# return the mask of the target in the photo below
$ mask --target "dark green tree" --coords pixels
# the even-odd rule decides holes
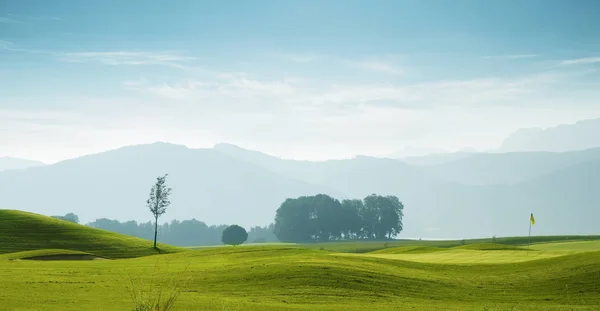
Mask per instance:
[[[224,244],[230,245],[234,245],[234,246],[242,244],[247,241],[248,235],[247,231],[243,228],[237,225],[231,225],[224,230],[222,234],[222,239],[221,239]]]
[[[382,196],[373,194],[364,198],[364,206],[363,219],[366,224],[366,228],[369,238],[381,240],[386,239],[390,239],[401,232],[403,228],[403,209],[404,207],[397,197],[393,196]]]
[[[312,206],[314,209],[315,217],[313,230],[314,240],[318,242],[323,242],[341,239],[343,229],[342,220],[343,211],[341,203],[336,199],[324,194],[320,194],[312,197]]]
[[[152,187],[150,193],[149,198],[146,203],[153,215],[155,220],[154,225],[154,248],[157,249],[158,218],[166,212],[167,207],[169,207],[171,203],[169,199],[172,189],[167,186],[166,181],[168,174],[158,177],[155,183]]]
[[[389,240],[396,235],[400,234],[403,229],[403,215],[404,206],[397,196],[386,196],[387,202],[386,208],[385,212],[383,216],[382,223],[386,231]]]
[[[277,210],[274,226],[274,233],[280,241],[297,243],[318,242],[347,239],[391,239],[402,231],[403,205],[396,196],[382,196],[374,194],[367,197],[363,200],[345,200],[341,202],[327,195],[320,194],[315,196],[305,196],[294,199],[287,199]]]
[[[361,234],[363,221],[359,213],[364,207],[362,200],[353,199],[351,200],[343,200],[341,204],[342,206],[342,213],[340,221],[342,227],[343,239],[349,240],[350,239],[357,239],[361,238]]]
[[[300,198],[293,199],[289,198],[284,201],[277,210],[276,213],[274,225],[274,232],[278,239],[283,242],[298,243],[312,242],[313,238],[312,226],[316,215],[311,207],[312,203],[310,197],[298,197]]]

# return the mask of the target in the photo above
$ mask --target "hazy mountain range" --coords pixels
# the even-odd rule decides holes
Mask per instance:
[[[0,157],[0,172],[2,171],[14,169],[23,169],[36,166],[40,166],[45,165],[44,163],[37,161],[8,157]]]
[[[527,234],[529,213],[534,212],[538,221],[534,228],[534,234],[587,234],[598,233],[597,221],[600,216],[600,148],[567,152],[460,153],[402,160],[360,156],[352,159],[317,162],[287,160],[228,144],[219,144],[210,149],[195,149],[164,143],[131,146],[49,165],[0,172],[0,187],[3,191],[2,207],[53,215],[74,212],[85,222],[104,217],[122,220],[148,221],[152,218],[145,205],[145,201],[152,184],[158,175],[170,173],[169,183],[173,188],[172,205],[163,220],[195,218],[213,224],[265,225],[273,221],[275,211],[286,198],[324,193],[340,198],[361,198],[372,193],[397,195],[405,205],[405,237],[442,238],[483,237]]]
[[[593,119],[589,120],[583,120],[573,124],[567,124],[545,129],[534,128],[528,129],[520,129],[508,137],[501,146],[500,151],[506,152],[523,151],[547,151],[558,152],[578,150],[600,147],[600,119]]]

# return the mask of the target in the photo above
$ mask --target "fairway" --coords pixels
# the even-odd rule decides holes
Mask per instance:
[[[66,261],[40,262],[23,260],[3,261],[0,265],[0,285],[11,290],[2,293],[2,302],[12,310],[102,310],[106,309],[129,310],[128,284],[132,283],[142,288],[152,279],[160,287],[170,288],[172,280],[178,281],[182,291],[177,310],[233,310],[360,310],[373,307],[382,310],[404,306],[417,310],[433,310],[443,308],[450,310],[492,310],[504,310],[515,306],[519,310],[563,310],[565,306],[576,306],[580,309],[596,310],[600,300],[597,294],[600,271],[600,256],[598,252],[566,256],[517,264],[499,264],[490,266],[494,256],[511,257],[494,251],[482,251],[479,264],[487,265],[461,268],[452,265],[415,263],[386,259],[386,254],[372,255],[334,255],[322,251],[294,248],[248,246],[241,248],[219,248],[132,259],[97,261]],[[449,250],[419,255],[444,255],[437,262],[456,260],[456,254],[464,253],[473,256],[472,251],[462,250]],[[23,308],[23,299],[28,301],[29,308]],[[33,296],[27,294],[32,291],[40,294]]]
[[[179,293],[174,310],[186,311],[201,310],[478,310],[600,310],[600,242],[595,238],[571,238],[572,242],[564,242],[566,237],[539,237],[529,250],[518,242],[523,238],[503,238],[508,244],[490,243],[480,240],[462,241],[405,241],[308,244],[259,244],[236,247],[227,246],[190,249],[161,246],[163,254],[158,254],[147,241],[89,228],[38,215],[13,211],[0,211],[4,239],[0,241],[0,310],[135,310],[131,294],[145,295],[154,299],[160,295],[168,296],[175,292]],[[27,224],[38,230],[21,230]]]
[[[597,310],[600,303],[600,252],[584,253],[519,263],[490,265],[491,251],[486,251],[488,263],[480,265],[461,266],[403,261],[365,255],[341,256],[322,251],[274,246],[264,247],[251,246],[205,249],[172,254],[129,259],[94,261],[55,261],[1,260],[0,265],[0,287],[8,289],[1,293],[4,310],[132,310],[128,287],[144,289],[152,282],[168,292],[175,281],[182,292],[175,310],[363,310],[367,309],[388,310],[406,309],[419,310],[535,310]]]

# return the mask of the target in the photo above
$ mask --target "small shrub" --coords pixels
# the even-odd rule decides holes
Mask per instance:
[[[224,230],[222,234],[222,243],[229,245],[234,245],[234,246],[242,244],[247,241],[248,235],[247,231],[243,228],[237,225],[231,225]]]

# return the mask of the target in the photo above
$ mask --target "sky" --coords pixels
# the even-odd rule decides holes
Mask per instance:
[[[409,154],[463,149],[492,150],[499,147],[504,139],[519,128],[546,127],[600,117],[600,2],[593,0],[565,1],[545,0],[461,1],[403,0],[255,1],[143,0],[66,1],[0,0],[0,155],[45,161],[49,163],[129,145],[164,141],[196,148],[212,147],[215,143],[230,143],[287,158],[318,160],[366,155],[383,156],[399,152]]]

